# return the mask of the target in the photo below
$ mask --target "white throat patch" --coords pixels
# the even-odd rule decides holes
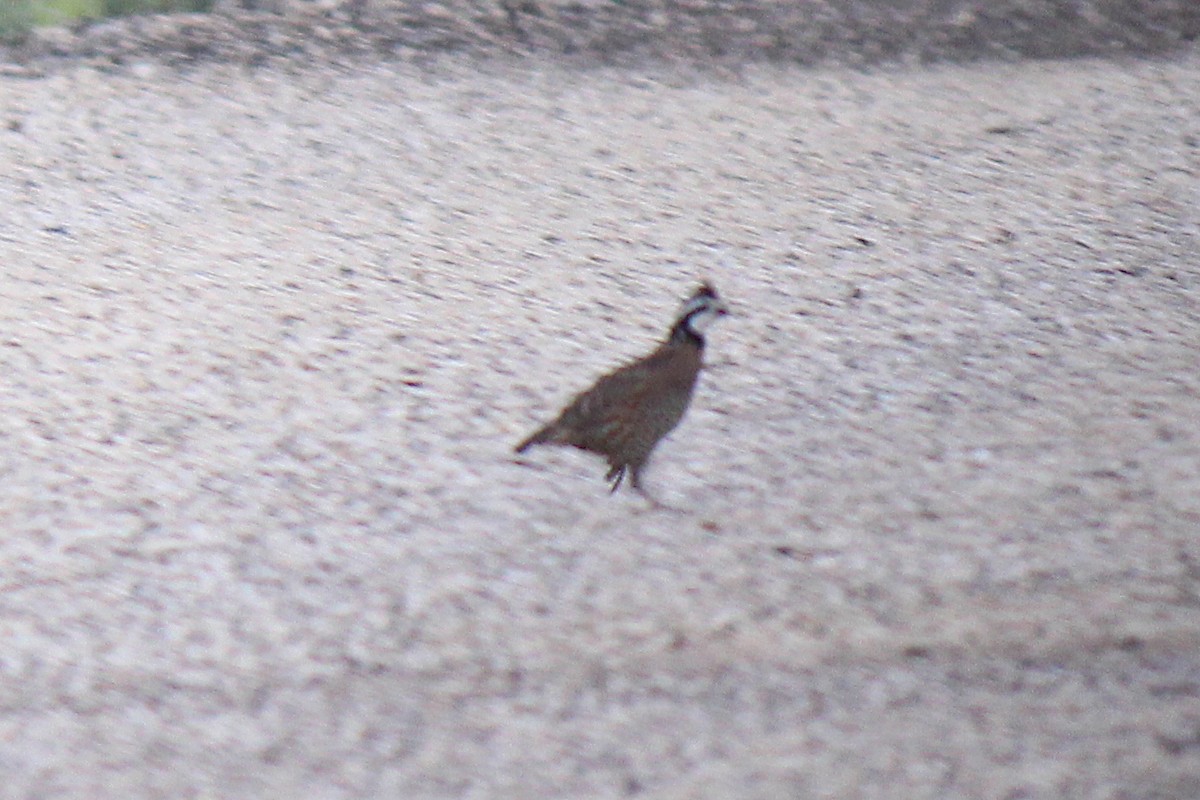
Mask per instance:
[[[702,334],[720,315],[718,310],[719,306],[714,305],[712,302],[705,298],[699,309],[692,314],[689,320],[689,326],[696,334]]]

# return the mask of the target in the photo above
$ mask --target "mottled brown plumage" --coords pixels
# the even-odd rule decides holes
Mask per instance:
[[[641,473],[657,443],[676,427],[688,408],[702,364],[704,342],[702,331],[710,321],[728,312],[712,287],[705,282],[684,304],[666,340],[653,352],[602,377],[589,389],[576,396],[554,421],[537,431],[516,447],[518,454],[537,444],[569,446],[604,456],[610,467],[606,480],[612,480],[612,491],[616,491],[628,470],[633,489],[646,494],[641,482]]]

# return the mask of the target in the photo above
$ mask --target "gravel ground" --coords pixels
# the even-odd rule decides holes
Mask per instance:
[[[184,71],[141,56],[101,71],[85,58],[0,78],[1,387],[0,746],[4,798],[1078,798],[1190,800],[1200,796],[1200,383],[1198,369],[1200,52],[1170,58],[808,70],[776,64],[583,68],[548,58],[262,65],[200,60]],[[510,447],[592,377],[652,345],[697,277],[711,277],[736,310],[710,337],[710,361],[690,417],[659,451],[647,481],[677,512],[650,511],[636,495],[607,495],[597,459],[547,450],[514,460]]]

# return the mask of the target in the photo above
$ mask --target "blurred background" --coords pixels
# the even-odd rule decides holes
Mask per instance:
[[[904,61],[924,63],[992,58],[1001,60],[1160,53],[1184,46],[1200,37],[1200,3],[1190,0],[800,0],[791,3],[756,0],[597,0],[583,3],[573,0],[117,0],[1,0],[0,5],[0,44],[8,45],[0,60],[25,61],[46,54],[126,57],[143,50],[168,58],[177,53],[191,60],[201,52],[223,60],[243,57],[248,46],[267,52],[322,49],[377,54],[404,49],[421,51],[534,52],[625,60],[644,56],[742,62],[748,60],[800,64],[835,63],[858,65]],[[135,15],[161,12],[213,12],[174,27],[159,22],[140,27]],[[37,44],[42,26],[67,26],[47,35],[53,45]],[[115,17],[133,21],[88,26],[79,22]]]
[[[91,19],[140,13],[209,11],[213,7],[215,0],[6,0],[0,7],[0,36],[11,38],[23,35],[36,26],[68,24],[78,20]]]

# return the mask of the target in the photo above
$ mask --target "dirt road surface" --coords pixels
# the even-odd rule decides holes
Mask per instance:
[[[1200,796],[1200,56],[1188,50],[1154,58],[813,69],[771,64],[588,66],[535,58],[358,59],[349,64],[199,62],[183,69],[139,55],[112,69],[83,61],[0,75],[0,521],[0,796],[7,798],[1077,798],[1189,800]],[[711,278],[736,311],[710,335],[709,362],[690,416],[658,452],[647,481],[677,512],[651,511],[636,495],[607,495],[598,461],[570,451],[511,456],[511,446],[599,373],[651,347],[697,278]]]

